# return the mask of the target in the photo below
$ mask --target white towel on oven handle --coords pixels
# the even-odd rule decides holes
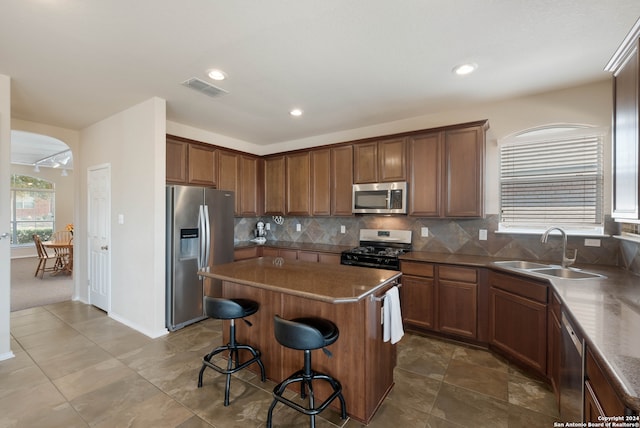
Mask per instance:
[[[383,341],[386,342],[391,341],[391,344],[394,344],[401,340],[404,334],[403,328],[398,287],[392,286],[385,294],[383,302]]]

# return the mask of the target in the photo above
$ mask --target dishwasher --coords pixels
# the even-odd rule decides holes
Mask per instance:
[[[584,340],[577,333],[567,316],[563,311],[561,328],[562,334],[562,344],[560,374],[560,417],[565,422],[583,422],[584,373]]]

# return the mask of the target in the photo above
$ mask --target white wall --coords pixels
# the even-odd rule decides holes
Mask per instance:
[[[82,152],[76,173],[81,184],[80,219],[87,219],[87,168],[103,164],[111,164],[111,240],[109,245],[111,253],[111,307],[110,316],[152,337],[165,334],[165,274],[164,270],[165,238],[165,166],[166,102],[158,98],[153,98],[81,130]],[[75,241],[82,242],[82,249],[78,253],[80,278],[88,278],[86,239],[86,228],[81,228]],[[124,215],[124,224],[118,224],[118,215]],[[82,298],[88,301],[88,291],[84,290]]]
[[[11,121],[10,101],[11,97],[10,86],[10,77],[0,74],[0,201],[4,201],[0,205],[0,234],[9,233],[10,211],[10,206],[8,202],[10,198],[10,161],[11,145],[10,141]],[[0,239],[0,361],[13,357],[10,344],[10,239]]]

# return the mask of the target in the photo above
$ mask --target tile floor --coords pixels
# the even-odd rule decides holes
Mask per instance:
[[[274,382],[262,384],[254,373],[243,369],[231,381],[231,406],[223,407],[224,377],[211,370],[206,370],[203,389],[196,386],[202,356],[221,343],[220,322],[206,320],[155,340],[147,337],[113,320],[94,307],[70,301],[11,313],[12,349],[16,357],[0,362],[0,427],[206,427],[229,428],[264,427]],[[369,427],[551,427],[558,416],[553,395],[547,386],[527,377],[504,361],[485,351],[409,334],[398,345],[398,364],[395,370],[395,386],[371,422]],[[279,404],[274,413],[274,427],[308,427],[308,418]],[[348,428],[361,427],[361,423],[349,419],[341,421],[337,412],[329,408],[316,420],[319,428],[343,427]]]

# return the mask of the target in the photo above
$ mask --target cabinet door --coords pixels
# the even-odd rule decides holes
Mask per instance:
[[[502,290],[491,286],[489,293],[489,341],[492,346],[501,350],[522,364],[536,371],[542,375],[546,375],[546,365],[547,321],[546,305]]]
[[[636,48],[630,55],[622,67],[614,72],[614,110],[613,119],[614,123],[613,138],[613,206],[612,217],[623,219],[639,219],[639,165],[640,159],[639,146],[639,106],[640,100],[639,87],[640,71],[638,51]]]
[[[366,143],[354,144],[353,149],[354,161],[353,165],[354,183],[375,183],[379,181],[378,176],[378,146],[377,142]]]
[[[410,163],[408,204],[408,215],[428,217],[438,217],[442,215],[441,202],[442,174],[442,133],[437,133],[409,138],[408,147]]]
[[[331,214],[335,216],[352,216],[353,162],[353,146],[348,145],[331,149]]]
[[[378,177],[380,181],[387,182],[406,181],[406,142],[405,138],[394,138],[396,139],[386,140],[378,142]]]
[[[439,265],[438,270],[437,296],[438,318],[437,329],[444,333],[475,339],[477,338],[477,270],[473,268]]]
[[[188,143],[167,138],[166,145],[166,181],[170,183],[185,184],[187,180],[187,169]]]
[[[311,150],[311,214],[315,216],[327,216],[331,214],[331,149]]]
[[[485,133],[483,127],[473,127],[464,129],[445,131],[444,144],[444,171],[445,175],[444,204],[444,216],[449,217],[482,217],[484,213],[484,167]]]
[[[259,190],[259,177],[261,177],[261,159],[255,157],[243,155],[239,157],[239,190],[236,195],[236,201],[239,201],[239,214],[245,216],[256,216],[261,214],[261,208]]]
[[[216,186],[216,150],[212,147],[207,147],[193,144],[189,144],[188,165],[188,183],[209,186]]]
[[[235,196],[235,207],[234,212],[237,216],[240,212],[240,201],[241,197],[239,194],[239,169],[240,171],[239,155],[235,153],[224,151],[218,151],[218,170],[217,188],[223,190],[233,191]]]
[[[310,193],[311,188],[310,183],[310,172],[311,168],[310,161],[310,152],[290,154],[286,156],[286,201],[286,214],[291,215],[309,216],[311,212],[310,203],[311,200]]]
[[[548,339],[547,360],[548,364],[547,371],[547,376],[551,381],[551,385],[556,395],[558,406],[559,404],[559,395],[562,343],[561,322],[560,324],[561,314],[560,303],[555,293],[551,293],[551,303],[548,308]]]
[[[404,275],[401,280],[402,284],[400,291],[403,321],[406,327],[431,330],[435,329],[435,301],[434,297],[435,283],[433,278],[408,276]]]
[[[285,209],[285,156],[267,157],[264,162],[265,169],[264,174],[264,202],[265,208],[264,213],[270,215],[284,215]]]

